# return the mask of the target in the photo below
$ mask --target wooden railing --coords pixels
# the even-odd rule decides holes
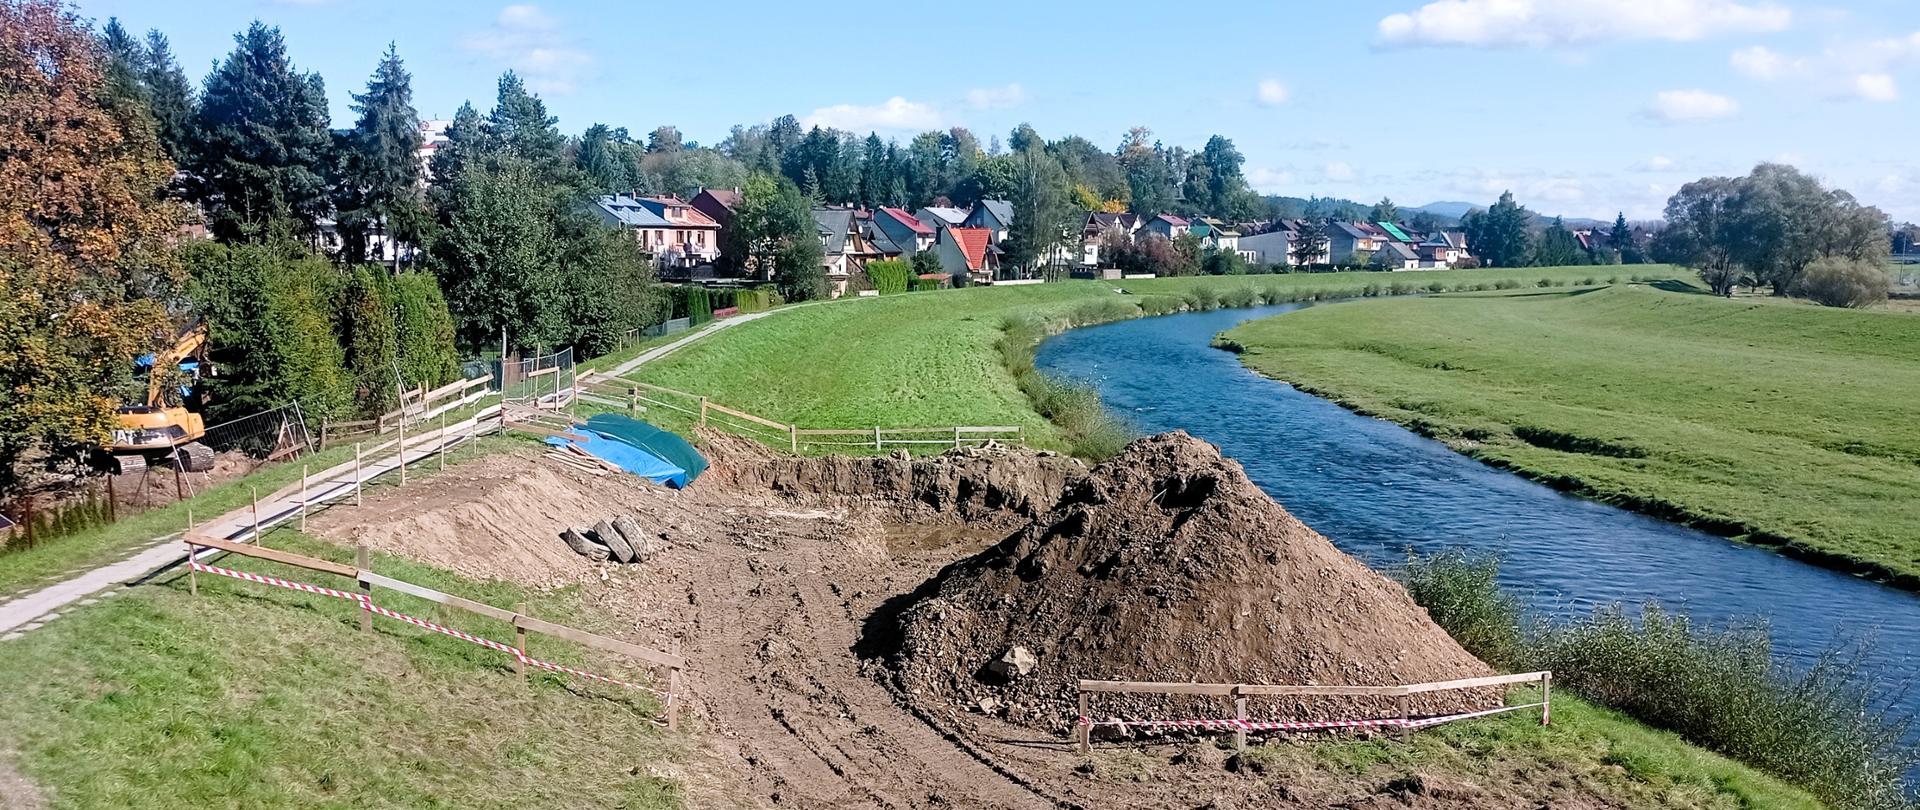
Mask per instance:
[[[402,393],[400,406],[374,419],[351,421],[322,421],[319,438],[321,448],[347,440],[382,435],[410,425],[419,425],[480,400],[488,394],[487,385],[494,377],[489,374],[476,378],[459,380],[429,391],[418,388]]]
[[[631,416],[656,408],[692,422],[695,427],[713,426],[798,453],[807,448],[860,448],[883,452],[889,447],[916,447],[943,446],[957,448],[994,442],[1026,444],[1023,426],[884,427],[861,429],[826,429],[804,428],[715,403],[709,397],[612,375],[595,375],[590,372],[580,375],[579,400],[611,408],[623,409]]]
[[[343,564],[252,544],[236,542],[190,531],[184,538],[192,561],[206,549],[253,558],[349,579],[355,583],[360,593],[370,600],[377,586],[509,624],[517,634],[514,648],[530,656],[526,638],[532,632],[615,653],[665,671],[667,684],[663,709],[669,729],[677,729],[685,659],[680,655],[613,639],[526,615],[524,603],[508,610],[375,573],[370,570],[369,551],[363,544],[356,549],[356,565]],[[197,571],[189,565],[189,591],[198,595]],[[361,631],[371,632],[373,612],[362,612]],[[524,677],[531,677],[525,662],[516,656],[515,671]]]
[[[1538,683],[1542,690],[1540,704],[1542,726],[1550,721],[1551,671],[1533,672],[1394,686],[1279,685],[1082,680],[1078,682],[1078,712],[1082,719],[1091,717],[1089,696],[1098,693],[1218,697],[1231,698],[1236,721],[1248,722],[1248,697],[1334,696],[1339,697],[1392,698],[1398,699],[1399,720],[1403,729],[1410,720],[1410,698],[1415,695],[1437,692]],[[1091,749],[1091,726],[1083,722],[1076,726],[1076,740],[1083,754]],[[1235,744],[1237,750],[1245,748],[1246,730],[1236,729]]]

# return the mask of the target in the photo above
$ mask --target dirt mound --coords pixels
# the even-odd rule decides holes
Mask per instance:
[[[950,520],[975,525],[999,525],[1009,528],[1042,515],[1054,506],[1066,484],[1088,472],[1084,464],[1074,459],[1049,452],[995,445],[952,449],[934,456],[826,457],[798,457],[770,454],[756,442],[711,432],[701,437],[703,446],[714,460],[709,474],[735,488],[769,491],[788,500],[816,506],[872,508],[900,520]]]
[[[1433,624],[1402,588],[1339,551],[1250,483],[1241,467],[1204,442],[1178,431],[1140,440],[1072,485],[1050,512],[993,548],[946,568],[901,615],[897,675],[910,693],[954,708],[1003,707],[1009,719],[1058,731],[1073,722],[1077,679],[1328,685],[1392,685],[1485,675],[1491,671]],[[1252,700],[1256,718],[1325,720],[1398,715],[1391,700],[1315,698]],[[1138,718],[1226,717],[1222,700],[1100,696],[1093,713]],[[1489,707],[1490,694],[1442,693],[1414,700],[1415,715]],[[1032,652],[1030,672],[1002,677],[1000,660],[1016,647]]]

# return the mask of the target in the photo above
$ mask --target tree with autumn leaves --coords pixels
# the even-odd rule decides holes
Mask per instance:
[[[160,197],[175,169],[160,147],[151,117],[133,100],[112,93],[102,45],[74,13],[53,0],[0,0],[0,125],[0,492],[16,491],[63,448],[107,440],[117,406],[130,387],[134,358],[171,340],[168,310],[179,305],[182,276],[171,246],[181,212]]]

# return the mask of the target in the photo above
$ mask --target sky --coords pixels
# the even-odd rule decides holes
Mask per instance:
[[[1441,200],[1489,204],[1505,189],[1534,210],[1568,216],[1654,218],[1677,187],[1700,176],[1742,174],[1761,161],[1788,161],[1902,220],[1920,220],[1920,3],[1913,0],[1347,0],[1216,0],[1203,8],[1136,0],[847,5],[758,0],[686,3],[547,1],[529,3],[368,0],[76,0],[82,15],[167,33],[182,64],[197,81],[233,47],[232,35],[257,19],[282,29],[297,68],[325,76],[336,127],[352,123],[349,93],[360,90],[390,41],[413,72],[416,106],[424,117],[449,117],[464,100],[489,109],[499,73],[517,70],[571,134],[599,122],[641,133],[668,123],[699,144],[717,144],[734,124],[765,123],[778,115],[906,140],[916,131],[964,124],[986,139],[1027,121],[1049,139],[1075,133],[1111,149],[1131,126],[1147,126],[1163,141],[1197,149],[1213,133],[1231,138],[1245,156],[1249,182],[1262,192],[1418,205]]]

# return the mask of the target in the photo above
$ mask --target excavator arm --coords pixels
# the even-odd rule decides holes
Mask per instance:
[[[146,405],[156,408],[165,406],[165,393],[174,376],[172,372],[181,361],[201,353],[207,344],[208,330],[204,322],[195,325],[182,334],[173,347],[156,354],[148,378]]]

